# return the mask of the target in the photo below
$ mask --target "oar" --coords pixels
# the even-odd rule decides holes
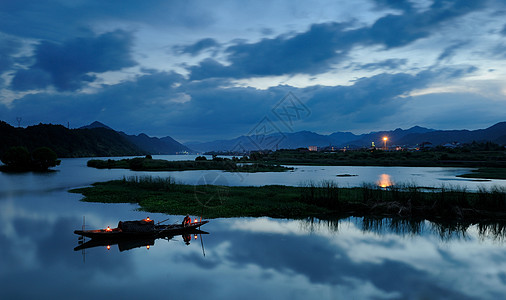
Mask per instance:
[[[164,220],[157,223],[157,225],[158,225],[165,222],[169,220],[171,218],[168,218]]]
[[[200,234],[201,242],[201,244],[203,252],[203,256],[205,257],[205,253],[203,241],[202,234]]]

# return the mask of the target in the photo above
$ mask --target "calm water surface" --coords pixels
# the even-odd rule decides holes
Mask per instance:
[[[465,226],[454,230],[429,223],[401,224],[387,220],[374,221],[351,218],[334,222],[261,218],[217,219],[202,227],[210,234],[198,236],[187,245],[179,235],[170,240],[157,240],[149,249],[143,247],[122,251],[113,244],[110,250],[103,246],[75,252],[78,241],[72,230],[80,229],[85,215],[88,229],[116,225],[119,220],[140,219],[146,217],[147,213],[136,211],[136,205],[83,203],[80,195],[67,193],[68,189],[106,180],[144,173],[121,170],[97,170],[85,167],[87,159],[64,159],[57,172],[46,174],[0,174],[0,299],[68,298],[73,299],[197,298],[218,299],[502,299],[506,292],[506,254],[502,227]],[[379,181],[383,173],[389,175],[389,180],[407,182],[414,180],[437,186],[451,181],[463,169],[426,168],[317,167],[298,167],[293,173],[239,174],[216,172],[160,172],[157,176],[170,176],[187,183],[222,181],[231,185],[298,184],[306,180],[335,179],[344,186],[367,181]],[[155,220],[170,218],[169,222],[180,221],[182,216],[148,215]],[[457,181],[472,186],[502,182],[487,182]],[[335,177],[345,173],[359,175],[352,177]]]

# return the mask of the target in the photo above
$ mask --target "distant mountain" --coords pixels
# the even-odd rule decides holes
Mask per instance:
[[[422,142],[410,143],[404,143],[403,138],[409,135],[418,134],[423,134],[427,133],[434,132],[434,130],[418,126],[415,126],[406,130],[398,128],[392,131],[388,131],[372,132],[367,134],[363,134],[359,136],[356,140],[349,141],[346,143],[352,147],[370,147],[374,143],[377,147],[381,147],[384,143],[383,138],[386,137],[388,138],[387,145],[416,145]]]
[[[119,132],[121,135],[137,147],[147,153],[155,155],[156,154],[174,154],[186,152],[190,153],[195,152],[187,147],[181,144],[169,136],[163,138],[151,137],[143,133],[136,135],[129,135],[123,132]],[[88,128],[104,128],[108,129],[113,130],[113,129],[102,123],[96,121],[88,125],[81,127],[81,129]]]
[[[321,147],[332,145],[336,139],[334,138],[308,131],[299,131],[301,132],[289,133],[277,133],[265,136],[243,136],[229,140],[220,140],[203,143],[188,143],[184,145],[201,152],[220,151],[236,151],[249,150],[270,149],[274,150],[279,149],[290,149],[302,147],[306,147],[309,145],[313,145]]]
[[[226,140],[220,140],[202,143],[192,142],[185,145],[191,148],[202,152],[215,151],[247,150],[252,151],[262,149],[291,149],[312,146],[324,147],[329,146],[334,146],[339,147],[348,146],[352,148],[369,147],[374,143],[378,148],[384,145],[383,137],[388,137],[387,145],[415,146],[428,141],[434,145],[441,145],[454,142],[465,143],[487,141],[495,142],[502,145],[506,145],[506,122],[502,122],[485,129],[473,130],[438,130],[415,126],[406,130],[398,128],[392,131],[386,131],[374,132],[358,135],[348,132],[335,132],[329,135],[323,135],[308,131],[303,131],[292,133],[279,133],[263,136],[242,136],[234,139]],[[275,143],[255,142],[259,140],[264,141],[273,141]]]
[[[435,145],[440,145],[454,142],[465,143],[469,143],[474,141],[481,142],[491,141],[502,145],[506,143],[506,122],[501,122],[485,129],[471,130],[440,130],[423,133],[413,133],[402,138],[399,142],[401,144],[419,144],[423,142],[429,142]]]
[[[192,150],[169,137],[160,138],[150,137],[144,134],[134,135],[128,135],[122,132],[117,132],[106,125],[97,121],[77,129],[69,129],[61,125],[41,124],[24,128],[16,128],[0,120],[0,155],[13,146],[25,146],[30,152],[38,147],[45,146],[51,148],[57,153],[58,157],[94,157],[127,156],[154,154],[174,154],[182,152],[193,152]]]
[[[204,152],[213,151],[225,151],[245,149],[246,150],[273,149],[285,149],[306,148],[310,146],[324,147],[331,146],[342,147],[346,146],[355,147],[369,147],[373,141],[378,147],[382,145],[384,135],[389,137],[388,145],[391,145],[405,136],[414,133],[423,133],[433,131],[433,130],[416,126],[407,130],[397,129],[393,131],[374,132],[367,134],[358,135],[348,132],[336,132],[329,135],[323,135],[308,131],[303,131],[292,133],[278,133],[260,137],[251,136],[251,137],[242,136],[238,138],[229,140],[221,140],[204,143],[191,143],[185,144],[193,149]],[[280,141],[277,143],[255,143],[256,140],[262,140]]]
[[[119,132],[126,138],[131,142],[138,147],[151,154],[174,154],[186,152],[193,153],[194,151],[176,141],[172,138],[168,136],[163,138],[150,137],[146,134],[142,133],[138,135],[128,135],[122,132]]]
[[[94,121],[94,122],[88,125],[80,127],[79,129],[88,129],[101,128],[105,128],[110,130],[114,130],[113,129],[106,125],[100,122],[96,121]]]
[[[73,129],[69,129],[61,125],[41,124],[24,128],[16,128],[0,120],[0,135],[2,142],[0,145],[0,154],[13,146],[25,146],[30,152],[38,147],[45,146],[51,148],[57,153],[58,157],[81,157],[139,155],[144,155],[148,153],[134,145],[123,136],[113,130],[99,127],[93,128]]]

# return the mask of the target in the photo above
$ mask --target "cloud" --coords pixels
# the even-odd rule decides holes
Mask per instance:
[[[410,116],[410,119],[401,120],[395,115],[387,117],[384,121],[389,124],[400,121],[407,127],[417,125],[431,128],[444,129],[457,129],[461,128],[472,129],[485,128],[495,123],[504,121],[504,111],[506,111],[506,103],[503,101],[498,101],[479,94],[467,93],[433,93],[409,98],[400,109],[397,115],[404,116]],[[473,119],[473,124],[468,122]]]
[[[392,70],[397,69],[407,63],[407,59],[388,59],[383,61],[375,63],[361,64],[357,64],[354,68],[354,70],[365,70],[372,71],[380,69],[387,70]]]
[[[29,70],[21,70],[17,71],[15,76],[13,78],[11,83],[13,90],[33,90],[44,89],[53,83],[53,78],[52,80],[51,74],[41,69],[36,68]]]
[[[409,103],[408,94],[414,90],[426,88],[433,83],[464,76],[474,71],[472,67],[440,68],[424,71],[414,74],[401,73],[393,74],[384,73],[358,79],[349,86],[312,86],[304,88],[295,88],[288,86],[277,86],[262,90],[249,87],[231,87],[226,79],[211,79],[199,81],[189,81],[179,74],[172,72],[153,72],[113,85],[104,85],[101,90],[94,94],[55,95],[51,93],[27,95],[13,102],[10,109],[0,107],[0,115],[20,116],[28,123],[55,123],[66,124],[68,120],[75,126],[87,125],[91,120],[101,120],[109,126],[133,134],[144,132],[150,135],[161,136],[170,135],[179,140],[208,140],[246,135],[260,122],[266,117],[277,123],[277,127],[287,130],[271,111],[289,91],[297,96],[311,111],[310,115],[296,122],[294,130],[336,131],[370,127],[403,111],[403,107]],[[441,113],[448,113],[448,108]]]
[[[270,76],[290,74],[315,74],[325,72],[335,67],[335,65],[347,57],[350,51],[356,46],[382,46],[386,49],[401,47],[408,45],[420,39],[428,37],[443,23],[481,8],[484,3],[468,0],[450,2],[442,1],[435,1],[429,9],[421,12],[411,10],[406,7],[402,14],[395,15],[389,14],[380,18],[370,26],[351,29],[352,24],[331,22],[311,25],[308,31],[289,36],[282,35],[275,38],[266,38],[254,43],[238,43],[225,49],[228,64],[223,64],[211,59],[204,60],[196,66],[189,67],[191,78],[197,80],[214,77],[240,78],[262,76]],[[392,4],[389,0],[380,2]]]
[[[210,38],[206,38],[200,40],[193,44],[184,46],[174,46],[175,50],[181,53],[189,54],[193,56],[195,56],[206,50],[210,48],[215,48],[219,47],[219,43],[214,39]]]
[[[22,48],[22,43],[17,39],[10,37],[0,36],[0,73],[9,70],[14,64],[16,60],[12,57]]]
[[[455,55],[456,51],[461,48],[469,44],[469,41],[459,41],[445,48],[445,50],[439,55],[438,60],[439,61],[444,60],[448,60]]]
[[[380,8],[390,8],[399,9],[405,11],[411,10],[413,5],[410,1],[387,0],[374,0],[375,4]]]
[[[97,24],[113,25],[114,28],[125,28],[121,25],[128,23],[137,25],[144,24],[160,28],[177,27],[194,29],[207,27],[215,21],[208,4],[201,1],[174,1],[152,0],[149,5],[144,5],[136,0],[82,1],[71,1],[49,0],[43,2],[26,0],[18,0],[14,1],[0,1],[0,31],[9,34],[22,37],[38,39],[45,39],[55,41],[63,41],[76,36],[92,36]]]
[[[92,82],[95,78],[91,73],[99,73],[118,70],[136,65],[131,55],[132,38],[131,34],[120,30],[112,32],[105,33],[96,37],[90,38],[77,38],[69,40],[62,44],[59,44],[47,41],[43,41],[36,46],[34,57],[35,63],[27,69],[18,71],[15,75],[12,82],[12,88],[16,90],[26,90],[46,87],[52,84],[58,91],[74,91],[79,89],[87,82]]]
[[[292,73],[316,73],[328,70],[332,63],[345,56],[352,44],[346,42],[348,34],[343,31],[347,26],[339,23],[313,24],[308,31],[291,37],[279,36],[275,38],[263,39],[256,43],[238,43],[224,50],[231,65],[227,66],[210,59],[204,61],[197,66],[190,67],[191,79],[201,79],[211,77],[237,77],[278,75]]]
[[[500,43],[492,49],[492,54],[499,58],[504,59],[506,58],[506,43]]]

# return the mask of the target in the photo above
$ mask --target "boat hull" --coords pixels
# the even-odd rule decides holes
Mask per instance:
[[[147,231],[124,231],[118,228],[109,229],[89,230],[75,230],[74,233],[78,235],[84,236],[93,239],[125,239],[138,238],[153,237],[153,238],[165,236],[183,234],[187,232],[190,232],[209,222],[210,221],[205,221],[195,222],[185,226],[181,224],[165,225],[156,225],[153,230]]]

